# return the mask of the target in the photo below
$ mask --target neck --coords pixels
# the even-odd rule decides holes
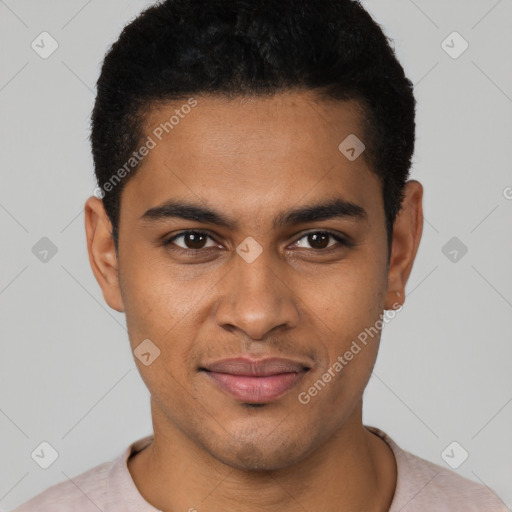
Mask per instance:
[[[300,509],[333,512],[360,510],[379,512],[389,510],[396,484],[396,462],[393,454],[385,442],[362,426],[362,402],[339,430],[318,449],[299,462],[288,467],[272,471],[249,471],[231,467],[214,458],[177,428],[172,428],[153,409],[154,442],[128,461],[128,467],[136,486],[144,498],[158,509],[168,511],[174,510],[218,512],[238,508],[242,502],[244,510],[248,512],[277,509],[284,512]]]

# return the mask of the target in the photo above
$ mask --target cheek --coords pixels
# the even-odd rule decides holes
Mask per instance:
[[[380,340],[380,331],[377,327],[382,314],[378,307],[361,307],[363,299],[369,299],[364,296],[353,296],[353,304],[348,306],[337,315],[335,320],[330,325],[332,329],[326,333],[327,339],[323,341],[327,346],[327,355],[322,361],[315,373],[311,375],[302,391],[306,393],[304,399],[310,400],[313,407],[318,409],[317,417],[326,417],[325,410],[330,411],[329,415],[332,425],[342,422],[358,403],[361,398],[367,384],[376,361]]]
[[[151,365],[147,366],[136,360],[141,376],[150,390],[155,390],[165,382],[165,387],[179,386],[188,380],[190,376],[185,373],[191,369],[188,359],[200,325],[197,316],[197,308],[203,304],[211,290],[211,284],[184,282],[182,278],[176,274],[176,268],[170,269],[162,257],[150,259],[147,255],[134,256],[132,266],[127,261],[123,268],[123,276],[121,280],[125,305],[126,320],[131,347],[134,352],[144,340],[149,339],[155,346],[154,352],[159,352],[158,356]],[[143,265],[136,263],[143,261]]]
[[[361,259],[346,267],[332,272],[322,288],[315,295],[318,299],[316,307],[319,315],[323,317],[333,333],[339,334],[343,340],[358,335],[360,331],[374,324],[383,310],[386,293],[387,277],[384,264],[369,258],[366,262]]]
[[[145,254],[138,255],[135,253],[130,255],[130,261],[123,261],[120,283],[125,307],[126,319],[131,334],[139,336],[160,338],[167,339],[169,335],[194,309],[194,305],[200,302],[210,288],[209,283],[188,282],[183,280],[183,274],[178,273],[175,266],[167,265],[164,256],[149,256]]]
[[[324,298],[317,305],[317,312],[326,327],[324,331],[328,353],[328,361],[324,361],[323,371],[330,371],[334,388],[339,391],[347,386],[352,389],[363,388],[368,379],[376,359],[380,337],[387,279],[384,261],[380,262],[371,257],[365,262],[361,257],[358,264],[347,266],[347,271],[333,272],[328,284],[329,296]]]

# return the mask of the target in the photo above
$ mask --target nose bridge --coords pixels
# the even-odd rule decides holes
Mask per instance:
[[[269,331],[280,325],[292,326],[298,321],[298,315],[292,295],[293,291],[281,281],[279,259],[272,254],[270,250],[261,248],[258,255],[254,257],[256,248],[250,240],[241,244],[237,249],[237,255],[232,263],[233,267],[226,277],[223,283],[224,289],[216,313],[217,324],[224,327],[230,325],[245,331],[245,334],[253,339],[261,339]]]

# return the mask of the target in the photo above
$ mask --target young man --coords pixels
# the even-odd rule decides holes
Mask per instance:
[[[492,491],[400,449],[383,431],[362,425],[362,397],[376,359],[384,315],[400,309],[422,232],[422,185],[408,178],[415,137],[415,102],[411,86],[380,28],[357,2],[348,0],[169,0],[149,8],[127,26],[104,60],[92,121],[92,144],[99,197],[90,197],[85,204],[87,241],[91,266],[109,307],[126,314],[130,343],[141,375],[150,392],[154,435],[133,443],[119,458],[51,488],[17,510],[28,511],[269,511],[506,511]]]

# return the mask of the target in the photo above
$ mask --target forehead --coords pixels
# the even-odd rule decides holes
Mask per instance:
[[[342,102],[322,100],[307,92],[281,93],[272,97],[241,97],[230,99],[212,96],[197,96],[190,100],[168,102],[151,109],[145,119],[143,141],[150,141],[151,148],[141,162],[136,174],[128,183],[122,195],[122,212],[127,209],[140,216],[147,210],[173,198],[203,203],[229,212],[232,217],[248,220],[265,217],[265,211],[280,211],[286,206],[314,203],[318,199],[338,197],[353,203],[366,203],[369,208],[379,204],[380,188],[379,179],[369,170],[364,153],[353,161],[339,149],[344,140],[364,140],[362,125],[363,112],[355,101]]]

